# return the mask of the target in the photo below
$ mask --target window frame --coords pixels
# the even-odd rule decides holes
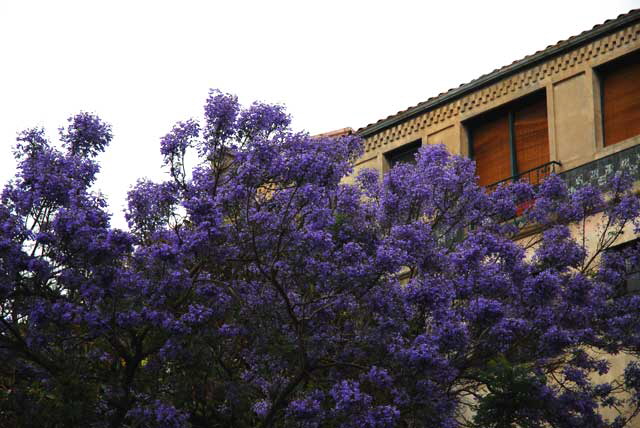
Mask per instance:
[[[621,63],[627,61],[634,56],[640,59],[640,49],[636,49],[609,60],[592,68],[593,74],[595,76],[597,92],[597,100],[596,121],[598,128],[597,133],[600,140],[598,149],[606,151],[612,150],[618,151],[612,147],[618,147],[621,151],[627,145],[625,144],[640,138],[640,134],[613,143],[607,144],[605,128],[605,89],[604,87],[606,74],[613,69],[617,69],[621,67]]]
[[[625,259],[625,277],[622,291],[625,295],[640,294],[640,260],[635,266],[626,263],[629,259]],[[640,245],[640,238],[636,237],[625,242],[610,247],[605,251],[618,252],[622,252],[631,247]],[[630,285],[632,280],[634,285]]]
[[[464,126],[467,132],[467,139],[469,158],[475,161],[474,150],[474,128],[488,116],[495,114],[498,116],[501,111],[507,113],[510,162],[510,167],[511,175],[499,181],[500,182],[518,177],[520,174],[528,172],[530,170],[518,171],[515,135],[515,112],[520,108],[527,105],[529,101],[538,97],[545,101],[547,132],[547,143],[549,146],[549,162],[553,162],[551,150],[551,139],[549,121],[549,98],[547,88],[545,87],[533,91],[525,95],[486,111],[480,113],[468,119],[464,122]],[[492,183],[486,186],[490,186],[494,183]]]
[[[385,153],[383,155],[389,169],[393,168],[396,164],[404,162],[399,159],[412,153],[415,155],[422,146],[422,138],[419,138],[408,143],[402,145]]]

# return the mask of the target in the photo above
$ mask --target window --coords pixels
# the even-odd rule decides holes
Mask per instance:
[[[606,64],[598,69],[601,86],[602,118],[604,138],[604,145],[607,146],[615,144],[640,134],[640,52],[636,52]]]
[[[470,140],[470,153],[476,162],[477,172],[480,186],[487,186],[535,169],[549,162],[549,152],[546,95],[543,90],[508,105],[473,119],[467,124]],[[530,182],[536,184],[543,178],[538,174],[528,177]]]
[[[422,144],[422,140],[420,139],[402,146],[396,149],[386,153],[385,156],[390,167],[391,168],[399,163],[415,163],[415,157],[418,151]]]
[[[624,294],[635,293],[640,293],[640,239],[636,239],[629,242],[624,243],[611,248],[608,251],[619,253],[623,257],[625,268],[625,277],[624,282],[621,286],[621,290]]]

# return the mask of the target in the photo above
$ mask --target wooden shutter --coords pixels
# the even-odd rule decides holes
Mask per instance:
[[[507,178],[511,176],[511,162],[509,138],[509,126],[508,113],[503,112],[480,121],[473,125],[471,129],[473,156],[476,163],[476,171],[479,177],[479,185],[486,186]]]
[[[547,116],[546,95],[543,93],[529,100],[514,111],[514,144],[516,153],[517,171],[521,174],[545,164],[549,162],[549,146]],[[542,172],[537,171],[533,171],[524,175],[522,179],[527,180],[533,184],[539,183],[544,176]]]
[[[608,146],[625,140],[640,134],[640,54],[635,54],[606,66],[602,70],[600,75],[602,84],[602,105],[604,136],[604,145]]]

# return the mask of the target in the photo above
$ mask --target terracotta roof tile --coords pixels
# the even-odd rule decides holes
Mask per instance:
[[[354,133],[353,129],[349,127],[345,128],[343,128],[323,133],[314,135],[312,137],[316,138],[329,137],[339,137],[347,135],[350,135]]]

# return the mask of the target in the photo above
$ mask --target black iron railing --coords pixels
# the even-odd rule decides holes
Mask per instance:
[[[524,182],[534,185],[536,185],[540,183],[549,175],[558,171],[561,166],[561,163],[556,161],[551,161],[544,164],[526,171],[491,184],[486,187],[489,192],[494,190],[501,185],[516,182]]]

